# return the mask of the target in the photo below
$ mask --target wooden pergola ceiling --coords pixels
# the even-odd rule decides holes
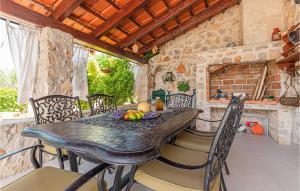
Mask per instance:
[[[228,8],[240,3],[240,0],[0,0],[0,10],[5,13],[19,17],[42,26],[50,26],[72,34],[75,38],[100,48],[105,52],[138,61],[141,63],[147,63],[147,60],[143,58],[143,54],[149,51],[152,47],[161,45],[173,39],[177,36],[195,27],[199,24],[208,20]],[[132,45],[137,44],[140,50],[136,54],[132,52]]]

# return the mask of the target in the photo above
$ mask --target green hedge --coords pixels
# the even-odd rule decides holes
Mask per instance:
[[[132,70],[132,65],[126,60],[120,59],[106,55],[98,55],[88,63],[88,68],[87,66],[88,74],[88,86],[90,95],[97,93],[102,93],[115,96],[117,101],[117,104],[120,105],[128,101],[132,97],[134,88],[134,84],[135,80],[134,78],[134,74]],[[101,68],[108,68],[112,71],[107,74],[101,72]]]
[[[8,88],[0,88],[0,112],[14,112],[18,111],[25,112],[27,111],[27,104],[20,104],[22,105],[17,104],[17,90],[14,88],[10,88],[6,87]]]

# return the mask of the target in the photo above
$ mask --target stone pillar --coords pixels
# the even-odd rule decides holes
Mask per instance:
[[[201,118],[207,119],[211,119],[211,110],[209,106],[208,105],[208,94],[207,90],[208,90],[207,86],[209,86],[208,77],[207,64],[197,64],[196,71],[196,77],[197,97],[197,101],[196,106],[197,108],[201,108],[204,112],[200,114]],[[208,123],[203,121],[197,120],[197,124],[196,125],[197,129],[201,130],[202,131],[211,131],[211,123]],[[199,63],[205,63],[205,58],[201,56],[198,56]]]
[[[38,63],[37,82],[35,92],[35,98],[37,98],[48,95],[59,94],[72,96],[72,83],[73,65],[72,61],[73,51],[73,39],[72,35],[68,34],[56,29],[46,27],[42,29],[39,50],[40,48],[40,53]]]

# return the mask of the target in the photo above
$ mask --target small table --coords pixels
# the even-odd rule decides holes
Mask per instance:
[[[203,112],[202,110],[189,108],[187,109],[174,110],[169,112],[163,112],[158,118],[149,120],[131,121],[117,120],[113,118],[111,113],[107,113],[71,121],[38,125],[24,129],[21,134],[23,136],[37,138],[48,144],[58,148],[68,149],[70,156],[70,164],[73,171],[77,170],[76,162],[73,153],[75,153],[86,160],[96,163],[105,162],[114,165],[118,165],[118,171],[122,172],[125,165],[137,165],[154,159],[160,156],[160,147],[173,137],[191,125],[196,119],[199,113]],[[120,179],[115,181],[115,185],[114,190],[121,190],[121,175],[116,173],[116,178]]]

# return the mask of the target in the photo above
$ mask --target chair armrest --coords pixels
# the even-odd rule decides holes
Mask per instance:
[[[45,145],[37,144],[39,145],[35,145],[27,147],[11,152],[0,156],[0,160],[1,160],[14,155],[27,150],[34,149],[35,147],[35,149],[39,148],[43,148],[44,146]]]
[[[187,165],[175,162],[161,156],[156,159],[157,160],[168,165],[173,167],[178,168],[189,170],[195,170],[203,168],[207,165],[207,162],[203,164],[199,165]]]
[[[221,120],[210,120],[201,118],[197,118],[197,120],[199,120],[207,122],[221,122]]]
[[[99,173],[104,170],[111,165],[106,163],[102,163],[81,176],[76,180],[69,186],[64,190],[67,191],[73,191],[78,189],[82,186],[92,178]]]

